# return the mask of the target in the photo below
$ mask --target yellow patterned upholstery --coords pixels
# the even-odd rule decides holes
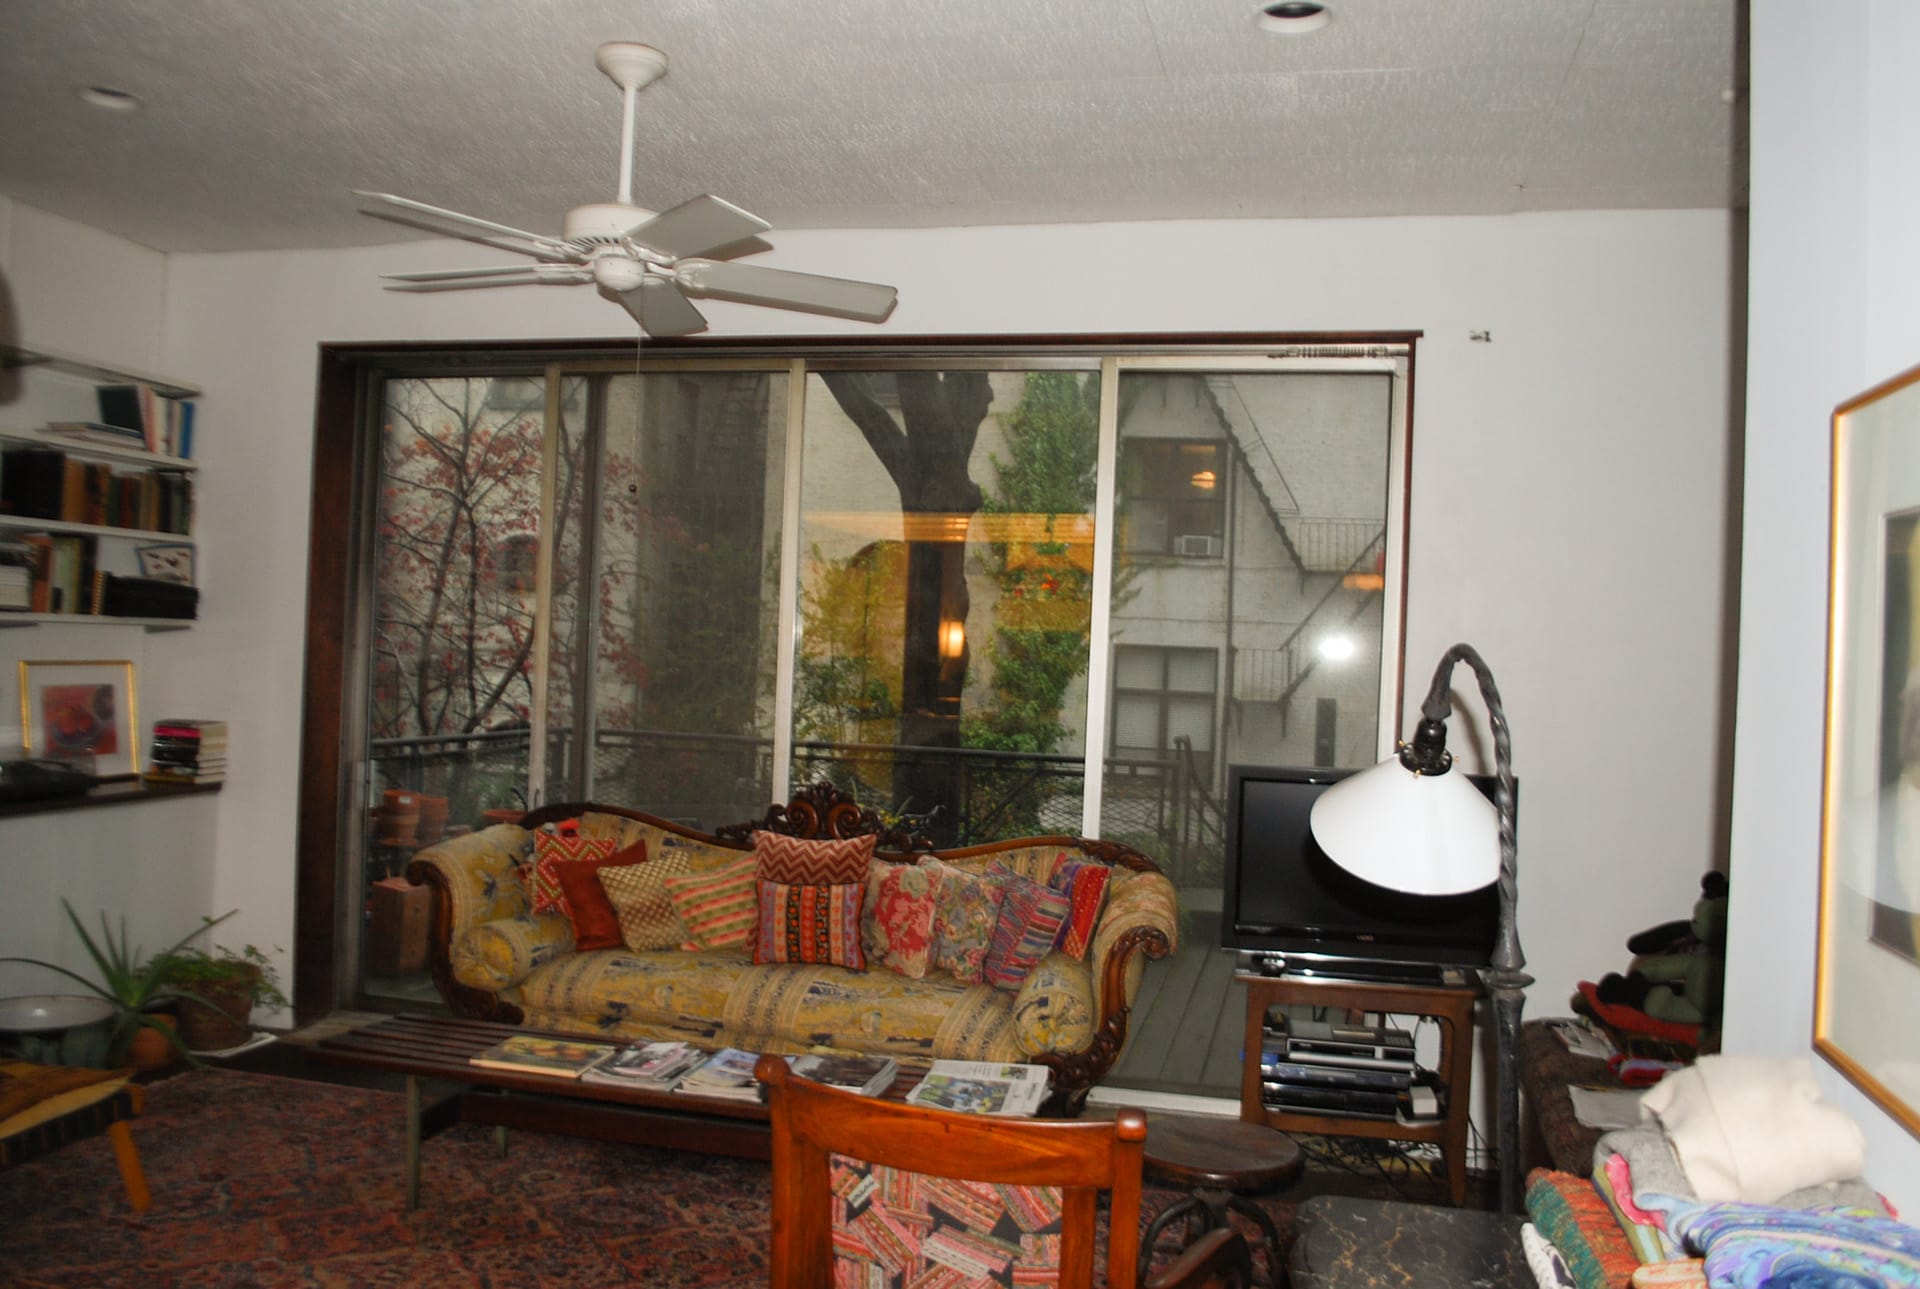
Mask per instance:
[[[944,971],[913,979],[878,966],[859,972],[831,965],[753,964],[750,949],[611,949],[577,952],[565,917],[531,914],[517,868],[530,859],[532,834],[513,825],[499,825],[419,852],[416,874],[448,892],[444,967],[453,985],[492,997],[485,1013],[539,1029],[772,1052],[819,1050],[886,1053],[916,1059],[1027,1060],[1044,1057],[1078,1061],[1109,1033],[1102,1062],[1079,1077],[1093,1080],[1110,1063],[1147,958],[1173,950],[1178,914],[1174,888],[1159,871],[1113,866],[1108,896],[1084,962],[1058,951],[1048,953],[1014,992],[958,981]],[[589,811],[580,816],[583,837],[612,837],[620,849],[644,840],[650,862],[669,854],[697,873],[740,861],[749,849],[622,816]],[[1097,844],[1019,838],[1013,842],[940,853],[944,863],[979,874],[992,862],[1044,883],[1062,852],[1081,862],[1100,863]],[[1109,973],[1120,983],[1124,999],[1102,997]],[[457,1010],[474,1008],[478,1000],[449,995]]]

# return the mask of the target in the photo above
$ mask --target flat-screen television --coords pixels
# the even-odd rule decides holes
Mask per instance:
[[[1308,822],[1314,802],[1325,789],[1356,771],[1339,769],[1230,765],[1227,789],[1226,867],[1222,935],[1224,947],[1261,955],[1263,962],[1327,974],[1420,979],[1444,967],[1486,966],[1499,935],[1497,885],[1451,896],[1412,895],[1374,885],[1347,873],[1327,858],[1314,839]],[[1492,800],[1494,776],[1468,775],[1469,780]]]

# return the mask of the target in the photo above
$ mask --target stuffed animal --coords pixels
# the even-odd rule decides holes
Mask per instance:
[[[1718,1017],[1722,996],[1728,883],[1725,875],[1711,871],[1702,878],[1701,891],[1690,921],[1667,923],[1636,934],[1626,944],[1635,955],[1626,974],[1610,973],[1598,981],[1597,996],[1601,1001],[1634,1008],[1658,1020],[1689,1024],[1711,1024]]]

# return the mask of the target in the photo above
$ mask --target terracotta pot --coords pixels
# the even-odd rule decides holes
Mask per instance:
[[[194,1051],[213,1051],[238,1046],[253,1037],[249,1022],[253,1006],[252,997],[260,976],[260,968],[252,963],[236,968],[233,981],[196,985],[192,990],[211,1007],[195,1000],[181,999],[179,1031],[188,1048]]]
[[[134,1031],[129,1044],[127,1060],[138,1071],[145,1072],[167,1068],[181,1058],[178,1051],[166,1034],[148,1026],[141,1026]],[[156,1015],[151,1018],[171,1032],[178,1028],[174,1017],[167,1015]]]
[[[449,811],[449,800],[443,796],[421,796],[419,800],[419,813],[413,836],[417,844],[424,846],[430,845],[440,840],[443,835]]]

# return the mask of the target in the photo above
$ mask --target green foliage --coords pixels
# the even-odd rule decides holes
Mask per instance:
[[[167,995],[205,1002],[199,993],[221,990],[245,980],[252,1004],[283,1008],[291,1005],[279,985],[276,968],[264,952],[250,944],[238,950],[218,947],[210,951],[196,946],[179,947],[155,959],[153,969]]]

